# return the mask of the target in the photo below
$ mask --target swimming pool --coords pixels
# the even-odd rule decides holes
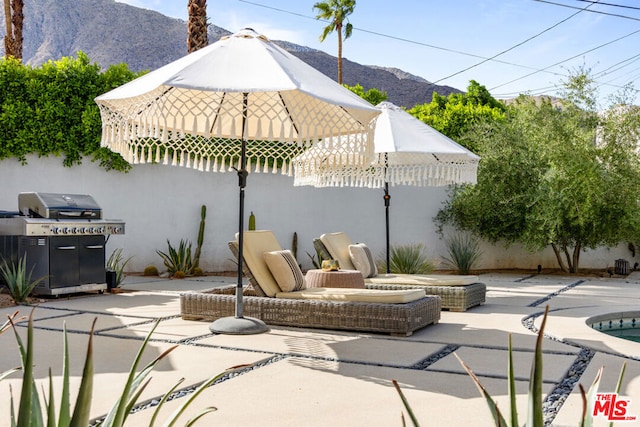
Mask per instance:
[[[610,313],[589,318],[585,322],[592,328],[608,335],[635,342],[640,342],[640,311],[632,311],[628,312]]]

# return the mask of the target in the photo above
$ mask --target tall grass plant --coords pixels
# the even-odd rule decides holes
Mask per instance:
[[[450,236],[445,239],[448,254],[444,259],[444,264],[456,270],[460,274],[466,275],[470,273],[473,268],[478,264],[482,254],[480,246],[480,240],[476,237],[470,234],[457,233]]]
[[[392,245],[390,248],[390,272],[397,274],[427,274],[433,271],[436,266],[434,262],[426,252],[423,244],[417,243],[418,244],[398,245]],[[377,266],[379,271],[386,271],[386,254],[382,254],[378,256]]]

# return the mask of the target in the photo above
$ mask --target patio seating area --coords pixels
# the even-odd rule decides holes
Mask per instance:
[[[365,278],[365,287],[371,289],[384,289],[391,290],[406,289],[410,287],[424,289],[426,294],[440,296],[442,303],[442,309],[454,311],[465,311],[470,308],[484,304],[486,296],[486,285],[480,282],[478,276],[470,275],[441,275],[377,274]],[[356,266],[351,262],[349,248],[353,244],[344,232],[327,233],[313,240],[314,247],[323,259],[336,259],[342,268],[349,270],[357,270]]]
[[[281,286],[274,277],[263,257],[265,253],[283,250],[273,234],[269,230],[245,231],[244,240],[243,270],[251,285],[243,297],[244,315],[260,319],[268,324],[289,326],[376,332],[407,336],[419,329],[438,322],[440,317],[441,299],[436,296],[426,296],[423,290],[384,290],[317,288],[282,293]],[[194,292],[186,292],[181,295],[181,316],[187,320],[206,320],[211,321],[234,315],[236,305],[235,286]],[[238,258],[237,242],[233,241],[228,244],[235,257]]]
[[[180,318],[180,294],[233,285],[235,277],[210,276],[180,280],[135,276],[125,277],[123,294],[92,294],[46,300],[35,310],[36,376],[44,385],[51,366],[55,385],[60,382],[63,323],[68,328],[72,373],[72,400],[76,391],[92,320],[97,318],[94,346],[96,356],[94,395],[91,417],[101,417],[107,412],[124,382],[137,349],[156,320],[161,320],[144,358],[150,360],[174,344],[179,347],[159,365],[140,401],[155,401],[181,377],[186,378],[175,398],[164,407],[158,420],[164,420],[198,383],[233,366],[244,365],[240,372],[226,377],[204,391],[181,419],[185,421],[206,405],[219,408],[202,419],[200,425],[249,426],[302,426],[401,425],[402,404],[390,380],[396,379],[423,425],[492,425],[490,413],[476,387],[455,358],[454,352],[470,366],[502,408],[508,408],[506,370],[508,334],[512,335],[519,415],[522,423],[526,415],[528,379],[535,343],[535,332],[546,304],[551,308],[543,344],[545,421],[551,426],[576,426],[582,409],[578,383],[588,388],[601,365],[605,368],[599,391],[613,393],[621,366],[628,363],[620,394],[630,399],[627,415],[640,416],[640,344],[605,335],[584,324],[587,318],[613,312],[636,312],[640,295],[640,274],[634,272],[624,279],[519,273],[493,273],[479,275],[487,287],[486,304],[464,312],[442,311],[439,323],[417,330],[411,337],[395,337],[379,333],[270,325],[269,332],[252,336],[210,334],[208,321],[189,321]],[[0,372],[19,365],[19,357],[12,332],[0,335],[0,345],[4,349],[0,364]],[[154,406],[144,405],[128,419],[131,425],[148,425]],[[0,382],[0,393],[7,396],[9,384],[16,390],[20,381],[15,374]],[[0,399],[0,414],[8,414],[9,399]],[[609,421],[599,415],[594,425],[608,425]],[[14,312],[13,308],[1,309],[3,315]],[[29,307],[19,307],[22,313],[28,313]],[[19,333],[27,332],[22,322]]]

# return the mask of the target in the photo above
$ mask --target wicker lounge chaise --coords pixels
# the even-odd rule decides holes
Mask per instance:
[[[286,292],[281,290],[263,257],[264,252],[282,251],[271,230],[245,231],[244,238],[244,272],[250,281],[243,291],[243,315],[258,318],[271,325],[377,332],[408,337],[415,331],[428,325],[437,323],[440,319],[441,297],[428,296],[421,290],[417,293],[409,293],[397,290],[347,289],[317,288]],[[222,317],[235,316],[235,285],[183,293],[180,295],[181,317],[186,320],[201,320],[212,321]],[[234,240],[228,245],[237,258],[237,244]]]
[[[472,307],[484,304],[486,299],[486,285],[479,282],[479,277],[474,275],[448,275],[438,274],[430,275],[408,274],[378,274],[373,277],[364,278],[366,288],[373,289],[406,289],[411,287],[424,289],[427,295],[436,295],[442,298],[442,309],[453,311],[465,311]],[[337,259],[341,268],[351,270],[356,269],[350,255],[349,248],[352,243],[348,236],[342,232],[324,234],[319,238],[313,240],[314,247],[322,258]]]

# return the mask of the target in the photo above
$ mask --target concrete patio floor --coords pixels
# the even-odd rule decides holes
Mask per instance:
[[[161,320],[143,359],[148,362],[175,343],[179,347],[159,364],[140,400],[157,399],[181,378],[186,378],[181,388],[188,389],[233,366],[250,365],[205,390],[181,419],[183,423],[203,407],[214,406],[219,409],[201,419],[200,425],[239,426],[400,426],[404,408],[390,380],[397,379],[422,426],[493,426],[489,410],[475,386],[453,354],[460,356],[473,370],[507,413],[507,336],[512,335],[520,423],[526,422],[528,380],[536,336],[545,305],[551,306],[544,342],[544,391],[548,426],[577,426],[582,408],[578,383],[588,389],[601,365],[605,368],[599,392],[613,393],[622,363],[628,363],[621,394],[630,399],[626,414],[640,417],[640,344],[605,335],[588,327],[584,320],[597,314],[640,310],[640,273],[623,278],[604,279],[589,277],[490,273],[480,276],[488,288],[486,304],[461,313],[443,311],[440,323],[416,331],[412,336],[401,338],[377,334],[279,327],[273,325],[267,333],[247,336],[211,335],[206,322],[185,321],[180,318],[179,292],[234,283],[234,278],[213,276],[176,280],[128,276],[123,287],[132,292],[53,299],[43,302],[35,311],[36,378],[45,380],[51,367],[58,389],[62,363],[62,326],[66,323],[71,348],[72,386],[78,386],[92,320],[97,317],[95,337],[95,379],[92,417],[99,418],[109,410],[124,383],[135,354],[156,320]],[[0,336],[0,372],[19,365],[19,356],[12,331]],[[128,425],[147,426],[155,408],[144,408],[129,416]],[[0,382],[0,395],[7,397],[12,384],[15,399],[21,379],[15,374]],[[9,398],[0,399],[0,426],[9,422]],[[168,402],[158,419],[163,420],[186,398],[181,397]],[[597,416],[595,425],[609,425],[605,416]],[[614,425],[638,426],[640,421],[624,421]],[[30,307],[18,307],[23,315],[29,313]],[[21,334],[27,332],[24,321],[18,329]],[[1,309],[3,317],[14,309]]]

